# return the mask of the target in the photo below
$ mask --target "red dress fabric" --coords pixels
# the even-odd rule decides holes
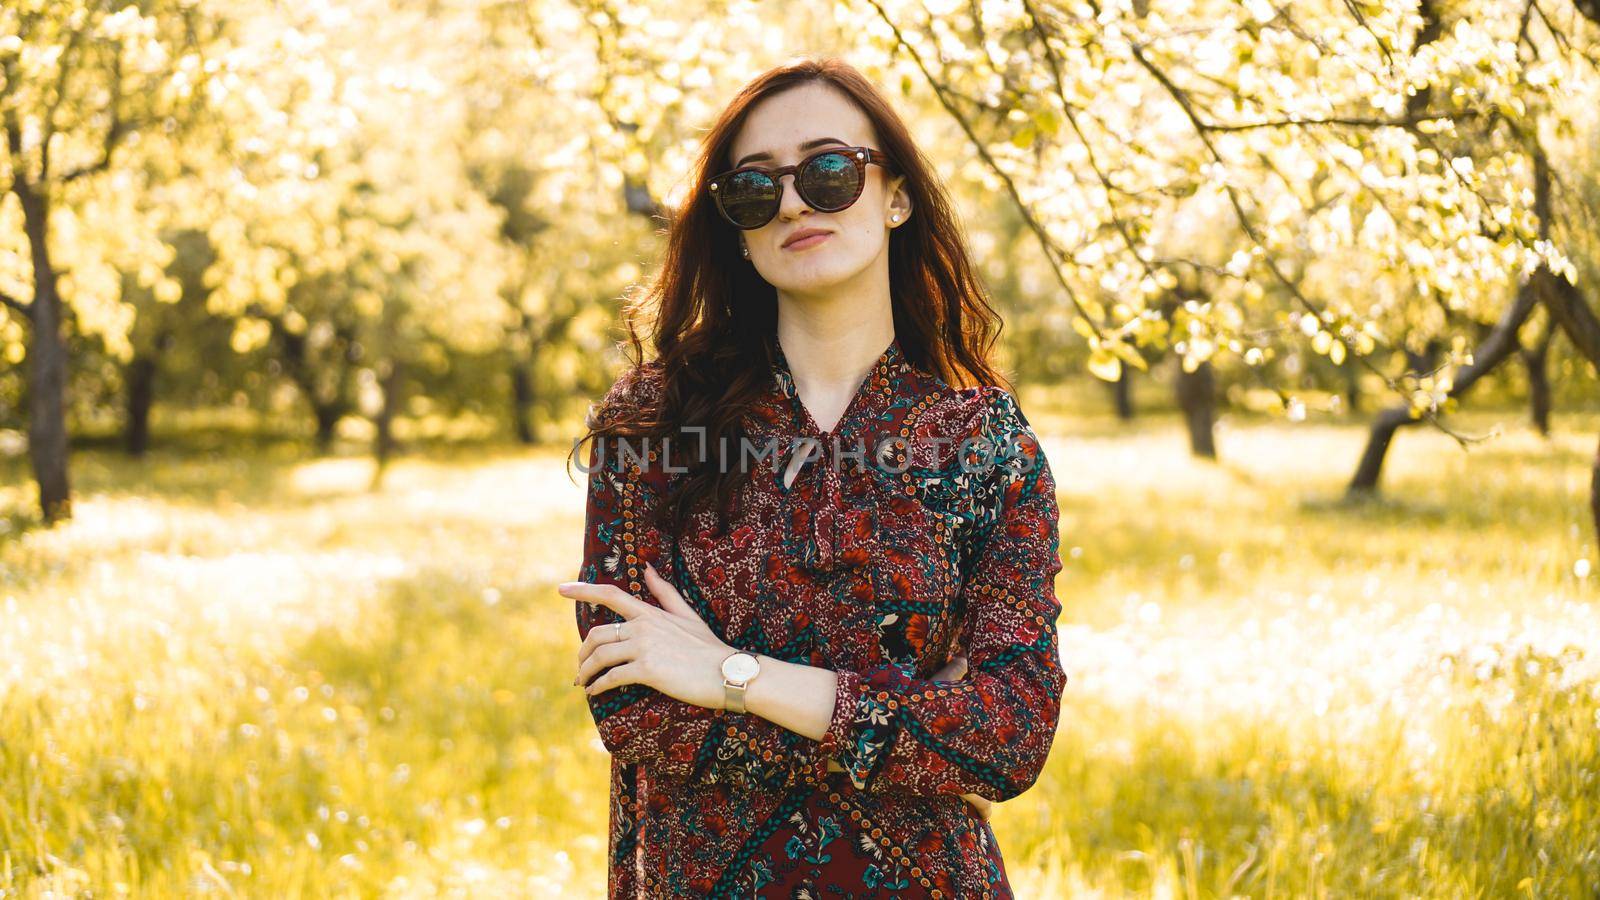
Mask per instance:
[[[642,579],[646,561],[668,578],[722,639],[735,648],[838,672],[834,712],[825,737],[817,742],[752,714],[697,707],[642,685],[624,685],[587,698],[601,739],[610,753],[609,897],[968,898],[1012,896],[994,832],[959,795],[969,792],[1000,801],[1034,784],[1052,745],[1065,681],[1057,638],[1058,508],[1050,468],[1012,393],[995,386],[956,389],[908,362],[897,339],[882,353],[831,433],[821,431],[797,396],[787,362],[772,339],[772,386],[746,423],[749,447],[778,449],[757,462],[727,534],[718,537],[705,510],[674,540],[647,520],[678,468],[662,465],[659,441],[597,442],[592,446],[581,580],[615,585],[654,603]],[[650,363],[617,379],[606,402],[651,403],[659,392],[659,369]],[[600,605],[576,603],[579,635],[621,617]],[[930,680],[951,656],[965,652],[970,670],[960,681]],[[782,480],[792,453],[808,453],[803,437],[821,446],[787,487]]]

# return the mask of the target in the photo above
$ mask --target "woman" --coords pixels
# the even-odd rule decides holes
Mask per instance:
[[[581,575],[559,591],[576,602],[581,641],[578,677],[611,760],[610,897],[1011,897],[987,807],[1034,784],[1052,744],[1064,682],[1057,641],[1058,512],[1051,473],[1030,426],[985,357],[1000,324],[975,276],[944,192],[886,100],[848,64],[824,59],[773,69],[746,86],[706,136],[694,190],[671,225],[664,267],[652,287],[654,359],[620,376],[590,420],[590,483]],[[642,345],[630,316],[634,352]]]

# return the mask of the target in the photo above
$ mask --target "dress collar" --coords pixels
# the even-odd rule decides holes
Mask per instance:
[[[878,416],[888,407],[895,393],[912,370],[896,336],[879,356],[863,379],[830,435],[837,437],[854,430],[854,426]],[[775,336],[772,341],[772,374],[780,395],[787,399],[794,428],[804,436],[819,437],[828,436],[819,427],[800,399],[786,358]]]

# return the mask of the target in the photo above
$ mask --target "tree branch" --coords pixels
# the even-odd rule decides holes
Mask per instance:
[[[1423,122],[1440,121],[1475,117],[1478,113],[1472,109],[1456,113],[1425,114],[1394,119],[1359,117],[1289,118],[1240,123],[1215,123],[1199,121],[1196,126],[1212,132],[1237,132],[1269,128],[1323,126],[1346,126],[1364,128],[1378,128],[1389,127],[1412,128]]]
[[[1149,249],[1142,250],[1130,232],[1120,213],[1116,197],[1117,192],[1108,174],[1099,163],[1095,149],[1080,125],[1066,92],[1060,65],[1051,47],[1039,13],[1028,0],[1022,1],[1032,23],[1031,31],[1036,35],[1041,51],[1050,68],[1056,93],[1066,119],[1084,150],[1087,162],[1102,187],[1112,222],[1127,249],[1142,266],[1146,274],[1154,278],[1155,273],[1147,258]]]
[[[1243,233],[1262,252],[1262,261],[1275,280],[1284,286],[1295,300],[1321,322],[1323,312],[1281,268],[1273,258],[1273,253],[1250,218],[1235,186],[1223,180],[1221,185]],[[1132,56],[1169,95],[1192,125],[1200,142],[1215,163],[1225,169],[1227,164],[1186,92],[1171,80],[1168,74],[1147,57],[1142,46],[1136,42],[1130,42],[1129,47]],[[1350,340],[1336,330],[1329,330],[1335,339],[1346,345],[1359,363],[1376,375],[1396,394],[1403,396],[1408,394],[1396,380],[1377,366],[1366,356],[1356,352]],[[1454,438],[1463,445],[1475,439],[1450,429],[1439,419],[1436,409],[1423,410],[1423,417],[1438,429]],[[1099,4],[1090,0],[1090,5],[1098,14]]]
[[[922,56],[906,39],[879,0],[868,0],[885,24],[891,29],[897,46],[906,51],[949,115],[955,120],[990,172],[1000,179],[1018,212],[1045,251],[1052,273],[1072,305],[1088,324],[1098,339],[1105,341],[1107,337],[1085,307],[1062,271],[1057,259],[1068,256],[1033,214],[1010,175],[998,164],[986,145],[974,132],[971,124],[954,107],[940,82],[934,78]]]
[[[31,321],[32,317],[32,303],[24,304],[19,300],[4,292],[0,292],[0,303],[15,310],[20,314]]]
[[[129,130],[120,110],[122,92],[120,59],[114,67],[113,90],[108,109],[110,120],[103,144],[101,157],[95,162],[73,169],[62,176],[60,182],[65,183],[105,170],[110,166],[114,151],[122,135]]]

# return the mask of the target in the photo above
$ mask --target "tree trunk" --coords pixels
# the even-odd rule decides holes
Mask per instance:
[[[124,428],[125,453],[136,458],[143,457],[148,450],[149,428],[149,416],[153,398],[154,381],[158,366],[156,357],[142,354],[134,357],[125,370],[126,412]]]
[[[1544,296],[1545,305],[1577,351],[1600,373],[1600,317],[1591,309],[1575,285],[1561,277],[1550,276],[1551,289]]]
[[[1555,330],[1553,324],[1544,329],[1543,335],[1530,347],[1520,348],[1520,354],[1526,369],[1529,388],[1530,418],[1541,435],[1548,437],[1550,432],[1550,416],[1552,408],[1551,389],[1548,373],[1548,356]]]
[[[1594,369],[1596,375],[1600,375],[1600,318],[1572,282],[1553,274],[1548,276],[1548,289],[1542,292],[1541,298],[1555,325],[1559,325],[1577,352],[1587,360]],[[1541,222],[1541,236],[1548,239],[1550,218],[1550,190],[1553,178],[1547,158],[1536,138],[1531,149],[1535,168],[1535,206]],[[1592,476],[1590,505],[1598,542],[1600,542],[1600,458],[1596,458],[1596,474]],[[1600,9],[1600,4],[1590,4],[1591,9]]]
[[[1600,376],[1600,318],[1588,305],[1585,299],[1573,284],[1558,276],[1551,276],[1552,288],[1545,295],[1546,308],[1551,312],[1553,320],[1561,326],[1564,333],[1582,356],[1589,361],[1596,374]],[[1597,453],[1594,475],[1591,480],[1591,493],[1590,504],[1597,543],[1600,544],[1600,453]]]
[[[23,213],[25,233],[29,241],[34,278],[34,296],[29,307],[32,331],[28,354],[30,361],[28,450],[39,493],[39,501],[43,522],[50,524],[72,517],[68,468],[68,438],[65,418],[68,357],[61,330],[62,304],[48,246],[49,195],[42,189],[28,184],[19,177],[14,179],[12,190],[18,196]]]
[[[525,445],[532,445],[535,441],[532,419],[532,406],[535,399],[531,363],[525,359],[517,359],[512,362],[511,375],[513,394],[513,423],[518,441]]]
[[[401,402],[400,394],[402,381],[401,363],[391,360],[385,367],[380,382],[383,398],[382,404],[376,416],[375,456],[379,473],[383,471],[397,448],[397,444],[393,433],[393,422]]]
[[[1414,423],[1407,405],[1398,405],[1380,411],[1373,422],[1368,441],[1355,474],[1347,489],[1347,494],[1375,492],[1388,449],[1398,428]]]
[[[1131,378],[1130,367],[1123,364],[1120,368],[1118,379],[1110,385],[1117,418],[1123,421],[1131,421],[1134,417],[1134,412],[1131,396]]]
[[[1600,546],[1600,446],[1597,446],[1596,455],[1592,469],[1591,482],[1590,511],[1598,546]]]
[[[343,404],[330,404],[313,401],[313,409],[316,420],[315,443],[316,450],[319,455],[326,455],[331,450],[338,421],[344,416]]]
[[[1212,459],[1217,457],[1214,435],[1215,399],[1215,381],[1213,367],[1209,361],[1202,363],[1192,373],[1184,370],[1181,356],[1174,356],[1177,364],[1176,385],[1177,401],[1183,413],[1191,445],[1191,451],[1194,455]]]
[[[1347,414],[1359,414],[1362,410],[1362,395],[1360,383],[1360,367],[1352,360],[1347,360],[1341,368],[1344,378],[1345,388],[1344,395]]]
[[[1466,394],[1476,382],[1507,359],[1517,346],[1516,335],[1547,287],[1547,279],[1560,280],[1541,267],[1526,283],[1519,287],[1515,301],[1473,353],[1473,363],[1462,367],[1455,373],[1447,398],[1458,398]],[[1376,492],[1387,451],[1397,430],[1420,421],[1411,417],[1409,404],[1400,404],[1381,411],[1374,421],[1367,444],[1356,472],[1347,487],[1347,495],[1368,494]],[[1413,365],[1432,366],[1432,361],[1413,359]]]
[[[282,317],[269,314],[254,305],[248,312],[269,321],[282,349],[281,359],[288,377],[300,390],[313,412],[316,422],[314,443],[318,454],[327,454],[332,446],[338,421],[353,408],[349,398],[350,375],[354,361],[350,352],[350,338],[344,329],[336,329],[336,340],[345,341],[327,364],[338,366],[337,375],[331,387],[325,387],[318,377],[305,334],[292,331],[285,327]]]

